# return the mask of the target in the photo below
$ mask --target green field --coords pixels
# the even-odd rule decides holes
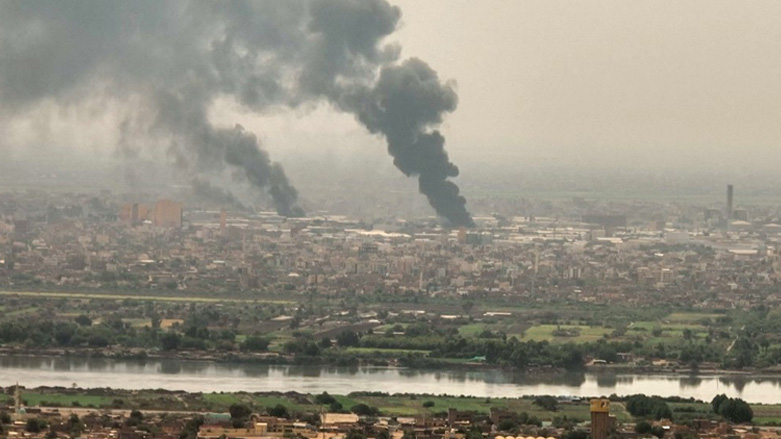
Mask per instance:
[[[431,351],[427,350],[405,349],[386,349],[382,348],[360,347],[349,347],[344,350],[348,353],[359,354],[369,354],[373,353],[384,354],[391,354],[395,355],[402,354],[419,354],[428,355]]]
[[[758,405],[751,405],[754,415],[753,422],[760,425],[772,423],[778,424],[781,423],[781,405],[777,404],[762,404]]]
[[[7,317],[16,317],[31,313],[33,313],[39,310],[37,307],[26,307],[28,308],[19,309],[12,311],[9,312],[4,315]]]
[[[146,318],[123,318],[122,321],[127,324],[128,324],[133,327],[138,328],[145,327],[147,326],[151,327],[151,320]]]
[[[48,406],[70,406],[93,407],[112,406],[116,399],[125,401],[123,397],[114,397],[87,395],[52,394],[48,393],[44,394],[28,392],[22,392],[22,398],[26,405],[35,406],[47,405]]]
[[[613,332],[612,328],[597,327],[577,325],[537,325],[530,328],[525,332],[524,340],[539,341],[547,341],[555,343],[576,343],[595,342],[604,336]],[[578,335],[570,336],[555,336],[554,333],[557,330],[577,332]]]
[[[327,411],[329,407],[314,404],[314,395],[298,394],[256,394],[243,392],[233,393],[198,393],[188,394],[147,391],[135,392],[109,391],[99,395],[82,394],[80,390],[61,390],[48,389],[23,391],[22,396],[27,406],[116,408],[127,409],[178,411],[207,411],[225,413],[231,404],[248,404],[255,412],[280,404],[297,413],[318,413]],[[487,414],[492,406],[520,413],[525,412],[544,421],[549,421],[556,417],[566,417],[577,422],[583,422],[589,420],[589,406],[587,401],[572,403],[560,402],[555,412],[545,410],[534,404],[532,397],[500,398],[465,397],[441,395],[424,395],[403,394],[375,396],[366,396],[362,394],[332,395],[346,410],[361,403],[378,408],[384,416],[411,416],[423,414],[431,416],[444,413],[450,408]],[[675,419],[709,418],[714,416],[709,403],[669,402]],[[758,425],[781,422],[781,404],[753,404],[754,423]],[[621,422],[633,422],[632,418],[626,411],[623,403],[614,401],[611,405],[611,413]],[[434,403],[432,407],[423,407],[428,402]],[[12,404],[9,395],[7,403]]]
[[[70,292],[38,292],[16,291],[0,291],[0,296],[41,297],[71,299],[125,300],[154,301],[173,302],[196,303],[257,303],[290,304],[297,303],[293,301],[257,298],[259,299],[245,299],[222,297],[217,298],[213,297],[187,296],[166,296],[144,295],[120,294],[84,293]]]
[[[697,323],[705,319],[715,319],[719,317],[723,317],[725,314],[704,313],[686,312],[674,312],[669,315],[664,319],[673,322],[692,322]]]
[[[469,324],[461,326],[458,330],[460,335],[467,337],[473,337],[478,335],[486,329],[486,325],[481,323],[472,323],[474,324]]]
[[[230,393],[205,393],[202,397],[204,401],[210,404],[213,404],[218,407],[222,407],[229,406],[232,404],[237,404],[243,401],[234,394]]]

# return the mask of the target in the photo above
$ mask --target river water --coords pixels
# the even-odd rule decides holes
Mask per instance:
[[[427,371],[370,367],[344,368],[321,366],[280,366],[218,363],[172,360],[121,361],[97,359],[10,356],[0,358],[0,385],[7,386],[17,382],[27,387],[48,386],[70,387],[74,384],[84,388],[107,387],[125,389],[163,389],[196,392],[233,391],[294,391],[306,393],[319,393],[325,391],[335,394],[344,394],[355,391],[379,391],[393,393],[420,393],[462,395],[485,397],[513,397],[536,394],[577,396],[624,395],[638,393],[653,395],[691,397],[708,401],[717,394],[724,393],[732,397],[740,397],[751,403],[781,403],[781,377],[756,377],[725,375],[684,376],[680,375],[590,373],[575,373],[551,376],[505,372],[496,370],[454,371]]]

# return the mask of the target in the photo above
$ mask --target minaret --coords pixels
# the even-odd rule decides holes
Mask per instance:
[[[538,272],[539,266],[539,250],[535,248],[534,255],[534,260],[533,269],[535,276]]]
[[[734,189],[732,184],[727,184],[727,195],[726,216],[728,221],[732,221],[733,211],[733,207]]]
[[[730,232],[730,224],[732,220],[733,216],[733,202],[734,190],[732,184],[727,184],[727,203],[725,215],[726,215],[726,230]]]
[[[15,412],[16,416],[21,414],[22,404],[22,399],[20,389],[18,382],[17,381],[14,396]]]

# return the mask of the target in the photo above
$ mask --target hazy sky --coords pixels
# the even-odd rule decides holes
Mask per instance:
[[[591,1],[587,2],[495,0],[484,2],[460,0],[392,0],[403,10],[402,27],[392,38],[403,44],[402,56],[421,56],[444,77],[456,81],[460,101],[458,109],[447,117],[444,129],[452,159],[466,171],[471,160],[498,161],[517,160],[521,170],[524,163],[686,170],[750,172],[775,170],[781,163],[781,31],[781,3],[773,1]],[[329,114],[326,109],[306,116],[303,121],[280,116],[267,121],[264,135],[272,151],[285,145],[271,133],[299,128],[298,147],[352,152],[373,141],[348,116]],[[383,148],[378,139],[375,148]]]
[[[746,166],[774,168],[781,163],[781,29],[777,20],[781,15],[780,2],[688,1],[495,1],[479,4],[468,1],[407,1],[396,2],[405,9],[405,25],[400,36],[408,53],[420,54],[444,75],[458,80],[461,106],[449,119],[450,146],[455,151],[474,149],[556,161],[612,162],[637,166],[682,164],[707,167]]]
[[[736,172],[771,171],[781,165],[781,25],[781,3],[774,1],[590,1],[586,2],[499,0],[480,2],[460,0],[390,0],[402,8],[402,27],[388,39],[402,44],[402,58],[421,57],[444,78],[456,82],[460,105],[441,126],[453,161],[466,173],[473,161],[517,162],[518,166],[552,164],[682,170],[692,169]],[[349,115],[338,113],[325,105],[262,115],[245,113],[233,103],[225,100],[211,109],[212,120],[231,125],[238,121],[261,138],[275,159],[308,153],[375,158],[378,164],[387,162],[382,140],[370,135]],[[53,105],[37,108],[5,125],[6,137],[13,143],[42,143],[46,139],[101,153],[110,160],[115,139],[111,110],[86,104],[64,111]]]

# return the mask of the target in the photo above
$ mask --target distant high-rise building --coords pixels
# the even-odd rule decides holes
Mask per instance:
[[[182,224],[182,214],[183,208],[182,204],[167,200],[160,200],[155,205],[153,213],[153,226],[157,227],[172,228],[181,228]]]
[[[152,208],[148,205],[139,203],[136,207],[136,213],[135,220],[137,224],[139,224],[152,219]]]
[[[119,221],[128,224],[132,224],[133,209],[134,203],[126,203],[120,206],[119,215]]]
[[[150,219],[150,209],[148,205],[139,203],[127,203],[120,206],[119,217],[119,221],[131,225],[138,225]]]
[[[466,244],[467,236],[467,232],[465,227],[460,227],[458,230],[458,242],[461,244]]]
[[[590,401],[591,423],[591,439],[606,439],[611,431],[615,426],[615,417],[610,416],[610,401],[607,399],[593,399]]]

